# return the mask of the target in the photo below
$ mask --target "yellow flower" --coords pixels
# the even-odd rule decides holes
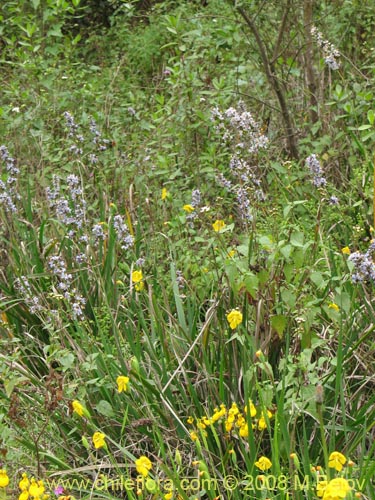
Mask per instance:
[[[106,446],[105,438],[105,434],[100,432],[95,432],[93,436],[92,435],[92,440],[95,448],[98,449]]]
[[[171,500],[173,496],[173,492],[168,492],[170,493],[166,493],[164,496],[164,499],[167,500]]]
[[[224,416],[225,416],[226,412],[226,410],[225,405],[221,405],[220,409],[216,408],[215,407],[214,413],[212,417],[212,422],[214,423]]]
[[[242,322],[243,316],[241,312],[235,309],[233,309],[226,316],[229,323],[230,327],[232,330],[236,328]]]
[[[135,270],[137,271],[133,271],[132,274],[131,278],[133,283],[135,283],[135,288],[138,293],[144,289],[143,275],[141,270]]]
[[[137,271],[133,271],[132,274],[131,279],[133,283],[138,283],[142,281],[143,279],[143,275],[141,270],[135,270]]]
[[[191,416],[189,416],[187,420],[187,423],[191,425],[194,423],[194,418]]]
[[[23,473],[22,476],[22,478],[19,483],[19,489],[22,491],[24,491],[28,489],[30,484],[29,480],[26,473]]]
[[[7,474],[6,470],[2,469],[0,469],[0,488],[4,488],[8,486],[9,482],[9,478]]]
[[[230,432],[232,430],[233,426],[233,419],[232,421],[228,420],[226,420],[225,424],[225,428],[226,432]]]
[[[260,417],[258,421],[258,429],[262,431],[266,429],[267,427],[267,421],[263,412],[262,412]],[[267,411],[267,415],[268,419],[271,419],[273,415],[272,414],[268,409]]]
[[[350,248],[347,246],[343,248],[342,247],[341,252],[345,255],[350,255],[351,251],[350,253]]]
[[[316,493],[318,497],[323,497],[324,493],[328,483],[327,481],[319,481],[316,487]]]
[[[120,376],[117,377],[118,392],[120,393],[122,392],[126,392],[128,389],[129,377],[120,375],[122,376]]]
[[[44,491],[45,493],[45,489],[44,482],[41,480],[38,481],[39,492],[39,496],[43,495]]]
[[[340,308],[339,307],[336,303],[331,303],[327,306],[331,309],[336,310],[334,311],[339,311]]]
[[[272,467],[272,463],[267,457],[263,456],[262,455],[256,463],[255,461],[255,466],[259,468],[260,470],[264,471],[269,469]]]
[[[237,417],[236,426],[240,428],[246,424],[246,421],[244,417],[240,412],[239,415]]]
[[[190,204],[187,204],[183,206],[183,210],[189,213],[193,212],[194,211],[194,207]]]
[[[26,490],[25,490],[19,495],[18,500],[28,500],[29,498],[29,492]]]
[[[228,255],[229,258],[235,257],[233,256],[236,254],[236,250],[233,249],[229,251],[227,255]]]
[[[255,407],[252,401],[252,400],[249,399],[248,404],[244,407],[244,411],[246,414],[249,408],[250,410],[250,415],[251,417],[255,417],[257,412]]]
[[[44,486],[43,481],[41,481],[35,482],[37,481],[33,478],[31,478],[31,483],[29,488],[29,492],[28,492],[30,496],[35,498],[38,499],[43,494],[45,490]]]
[[[206,428],[206,424],[201,420],[197,421],[197,427],[200,429],[204,430]]]
[[[265,419],[263,415],[262,415],[258,422],[258,429],[261,430],[261,431],[266,429],[267,428],[267,424]]]
[[[138,473],[145,477],[149,474],[149,472],[152,468],[152,464],[150,460],[146,456],[142,456],[135,461],[136,469]]]
[[[347,480],[343,478],[335,478],[328,483],[324,491],[323,500],[341,500],[345,498],[347,494],[351,489]]]
[[[203,416],[205,417],[201,417],[203,418],[201,419],[203,423],[207,426],[211,425],[212,423],[211,418],[210,420],[207,416]]]
[[[212,224],[212,226],[215,232],[219,232],[223,229],[224,229],[226,225],[224,221],[225,220],[216,220],[215,223]]]
[[[246,423],[240,427],[240,429],[239,433],[241,437],[248,437],[249,433],[248,424]]]
[[[328,464],[330,468],[334,468],[335,470],[339,472],[342,470],[343,466],[346,462],[346,457],[342,454],[338,452],[335,451],[330,454],[329,458],[329,462]]]
[[[169,194],[169,193],[165,187],[163,189],[162,187],[161,199],[164,201],[167,197]]]
[[[72,403],[73,412],[77,413],[78,415],[82,417],[84,414],[84,408],[82,404],[77,400],[74,400]]]
[[[197,432],[193,431],[191,431],[190,434],[190,438],[194,441],[196,441],[198,439],[198,435]]]

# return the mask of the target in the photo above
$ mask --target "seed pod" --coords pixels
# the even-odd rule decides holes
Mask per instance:
[[[324,398],[324,390],[322,385],[320,384],[316,386],[316,391],[315,396],[316,404],[319,405],[323,404]]]

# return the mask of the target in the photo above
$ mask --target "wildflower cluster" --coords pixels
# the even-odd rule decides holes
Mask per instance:
[[[86,207],[86,203],[83,196],[83,190],[80,185],[80,179],[74,174],[68,176],[66,180],[68,195],[66,196],[61,193],[60,180],[57,176],[53,176],[53,188],[47,187],[46,191],[49,204],[50,207],[54,209],[57,217],[63,224],[67,226],[67,237],[72,240],[76,235],[78,231],[82,231],[85,225]],[[82,234],[79,241],[87,242],[87,236]]]
[[[316,492],[318,497],[322,498],[322,500],[341,500],[347,497],[348,493],[352,490],[350,483],[351,480],[343,477],[336,477],[330,480],[329,481],[320,477],[321,467],[312,467],[312,472],[317,473],[317,485]],[[340,452],[335,451],[330,454],[329,459],[328,466],[341,474],[347,461],[346,457]]]
[[[261,149],[265,149],[268,145],[268,138],[261,132],[259,124],[255,121],[251,113],[244,108],[244,104],[240,101],[238,109],[231,107],[222,113],[218,108],[214,108],[212,112],[212,118],[217,122],[216,126],[216,130],[223,133],[222,138],[223,141],[234,145],[237,151],[245,151],[249,154],[257,153]]]
[[[83,155],[83,145],[85,141],[85,137],[80,133],[79,129],[79,125],[77,125],[72,114],[67,111],[63,114],[65,119],[68,132],[68,137],[72,139],[74,142],[70,147],[70,152],[78,156]],[[95,152],[91,152],[88,156],[88,158],[91,164],[96,164],[99,159],[97,153],[100,152],[106,151],[111,141],[107,139],[102,138],[102,134],[98,128],[95,120],[91,117],[90,122],[89,129],[92,136],[92,143],[96,146],[97,150]]]
[[[240,437],[247,438],[249,434],[248,422],[250,418],[253,431],[254,430],[264,431],[267,427],[270,420],[274,415],[268,410],[266,412],[257,410],[253,402],[249,400],[248,404],[244,407],[242,413],[237,405],[234,401],[229,409],[222,403],[219,408],[215,408],[212,417],[206,416],[194,420],[193,416],[188,418],[188,424],[196,426],[196,430],[190,432],[191,439],[195,441],[198,439],[198,429],[205,433],[207,428],[214,425],[218,422],[222,424],[226,433],[230,433],[236,429]]]
[[[80,185],[80,181],[77,176],[72,174],[66,178],[68,195],[63,195],[60,184],[60,180],[57,176],[53,176],[52,188],[48,187],[46,191],[49,206],[55,210],[56,216],[67,228],[67,232],[66,236],[70,239],[74,239],[79,233],[78,243],[82,243],[86,244],[89,240],[86,221],[86,204],[83,191]],[[134,237],[130,234],[129,229],[122,216],[118,214],[113,217],[113,226],[118,240],[123,250],[127,250],[134,245]],[[97,223],[92,226],[91,231],[95,246],[106,237],[104,230],[103,223]],[[82,253],[75,257],[76,262],[79,264],[86,262],[86,255]]]
[[[318,29],[314,26],[311,27],[311,33],[318,46],[322,49],[324,61],[331,70],[336,70],[340,68],[340,64],[337,60],[340,56],[340,52],[328,41],[323,39],[322,33],[318,31]]]
[[[90,124],[90,131],[93,136],[92,142],[96,145],[97,145],[99,151],[103,151],[107,150],[108,144],[111,142],[107,139],[103,139],[100,130],[98,129],[96,121],[92,118],[91,117]],[[90,157],[92,163],[96,163],[97,161],[97,157],[95,158]]]
[[[70,152],[78,156],[83,154],[82,144],[85,140],[83,135],[78,132],[79,126],[75,122],[74,117],[67,111],[63,114],[65,119],[68,130],[68,137],[74,139],[75,141],[70,148]]]
[[[66,264],[64,260],[61,256],[51,256],[48,261],[48,266],[50,270],[58,280],[57,289],[61,295],[67,302],[70,306],[74,320],[82,320],[84,317],[83,308],[87,300],[78,293],[77,289],[73,287],[73,277],[71,273],[68,273]]]
[[[308,157],[307,157],[305,162],[306,166],[309,170],[312,177],[312,182],[315,187],[319,188],[323,188],[327,185],[327,181],[325,177],[324,178],[324,173],[319,160],[316,154],[312,154]],[[339,205],[339,199],[335,196],[331,195],[328,202],[332,205]]]
[[[22,277],[16,279],[14,285],[16,289],[22,296],[26,304],[29,308],[31,314],[35,314],[42,311],[43,308],[40,302],[40,298],[36,295],[32,289],[28,280],[25,276],[20,276]]]
[[[5,163],[5,168],[7,173],[6,177],[6,181],[4,181],[4,176],[0,174],[0,206],[3,205],[6,212],[17,213],[16,201],[20,199],[20,195],[18,193],[16,188],[18,177],[20,171],[16,165],[14,158],[9,155],[9,152],[6,146],[2,145],[0,148],[0,156],[1,160]]]
[[[212,112],[212,118],[215,124],[215,130],[221,134],[223,143],[228,146],[234,151],[229,163],[230,172],[234,182],[228,179],[220,172],[217,177],[217,182],[235,195],[239,213],[241,219],[245,222],[251,221],[253,217],[251,211],[251,197],[257,201],[265,201],[265,195],[261,187],[261,183],[256,174],[257,168],[253,163],[258,153],[262,150],[267,148],[268,144],[268,137],[262,133],[260,125],[254,119],[250,112],[245,110],[243,103],[240,104],[238,109],[232,107],[221,113],[216,107]]]
[[[190,204],[187,204],[183,206],[183,210],[188,213],[187,214],[186,219],[190,221],[193,221],[198,215],[198,209],[201,203],[201,192],[197,189],[196,189],[192,191],[192,196]]]
[[[325,186],[327,182],[325,177],[323,177],[323,171],[321,167],[320,162],[315,154],[311,154],[306,160],[306,165],[309,169],[309,170],[313,177],[312,183],[317,187],[319,188]]]
[[[105,234],[103,228],[103,223],[97,223],[99,224],[95,224],[92,228],[92,235],[94,239],[94,246],[97,246],[99,243],[99,241],[104,241],[105,237]]]
[[[45,493],[45,488],[44,484],[42,480],[36,480],[33,476],[30,480],[26,473],[22,473],[22,478],[19,483],[20,494],[17,500],[45,500],[49,498],[49,495]]]
[[[352,281],[355,283],[375,282],[375,265],[374,260],[375,244],[375,240],[372,240],[368,249],[364,254],[358,251],[350,254],[349,259],[354,265],[354,271],[352,275]]]
[[[122,216],[120,215],[116,215],[113,220],[113,226],[116,232],[117,239],[119,242],[123,250],[127,250],[133,246],[134,240],[133,236],[130,234],[129,229]]]

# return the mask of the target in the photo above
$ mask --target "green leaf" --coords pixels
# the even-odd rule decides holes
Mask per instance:
[[[371,126],[373,125],[365,124],[360,126],[356,129],[360,131],[364,130],[367,130],[373,127]]]
[[[58,25],[52,28],[47,32],[47,36],[62,37],[63,37],[63,35],[61,31],[61,25]]]
[[[294,308],[296,301],[296,296],[290,291],[291,290],[285,289],[281,291],[281,297],[284,303],[292,309]]]
[[[256,298],[257,294],[259,281],[256,275],[252,274],[253,273],[248,273],[244,280],[244,282],[246,289],[254,299]]]
[[[291,236],[290,243],[295,247],[303,247],[304,241],[304,234],[301,232],[294,232]]]
[[[272,250],[274,246],[274,243],[271,236],[261,236],[259,239],[259,243],[264,249],[268,250]]]
[[[319,288],[323,285],[321,284],[325,284],[322,274],[318,272],[312,272],[310,276],[311,281]]]
[[[64,369],[65,370],[66,370],[70,369],[73,365],[75,360],[75,356],[71,353],[67,353],[56,359],[60,362]]]
[[[367,114],[367,118],[370,124],[373,125],[374,125],[375,119],[375,114],[373,110],[371,110],[373,109],[369,110]]]
[[[289,244],[286,245],[280,249],[280,251],[285,258],[288,260],[293,250],[292,246]]]
[[[114,416],[114,412],[109,402],[104,400],[101,400],[96,406],[96,410],[102,415],[108,417],[112,417]]]
[[[15,377],[9,380],[4,380],[3,384],[4,386],[7,397],[10,397],[15,387],[20,383],[29,379],[25,378],[27,377],[21,376],[19,377]]]
[[[271,327],[275,329],[281,340],[283,337],[283,333],[287,324],[287,317],[283,315],[277,315],[272,317],[271,318]]]

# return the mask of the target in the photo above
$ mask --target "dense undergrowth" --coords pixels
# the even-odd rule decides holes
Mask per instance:
[[[322,499],[374,498],[375,371],[373,286],[375,278],[373,228],[374,67],[373,63],[375,11],[370,2],[315,2],[309,21],[309,2],[236,2],[109,2],[103,11],[93,1],[4,1],[1,30],[0,261],[0,494],[5,498],[125,498]],[[269,78],[254,31],[253,21],[279,85]],[[279,93],[283,95],[292,127],[287,129]],[[99,12],[107,12],[106,22],[99,26]],[[291,149],[290,134],[296,139],[297,151]]]

